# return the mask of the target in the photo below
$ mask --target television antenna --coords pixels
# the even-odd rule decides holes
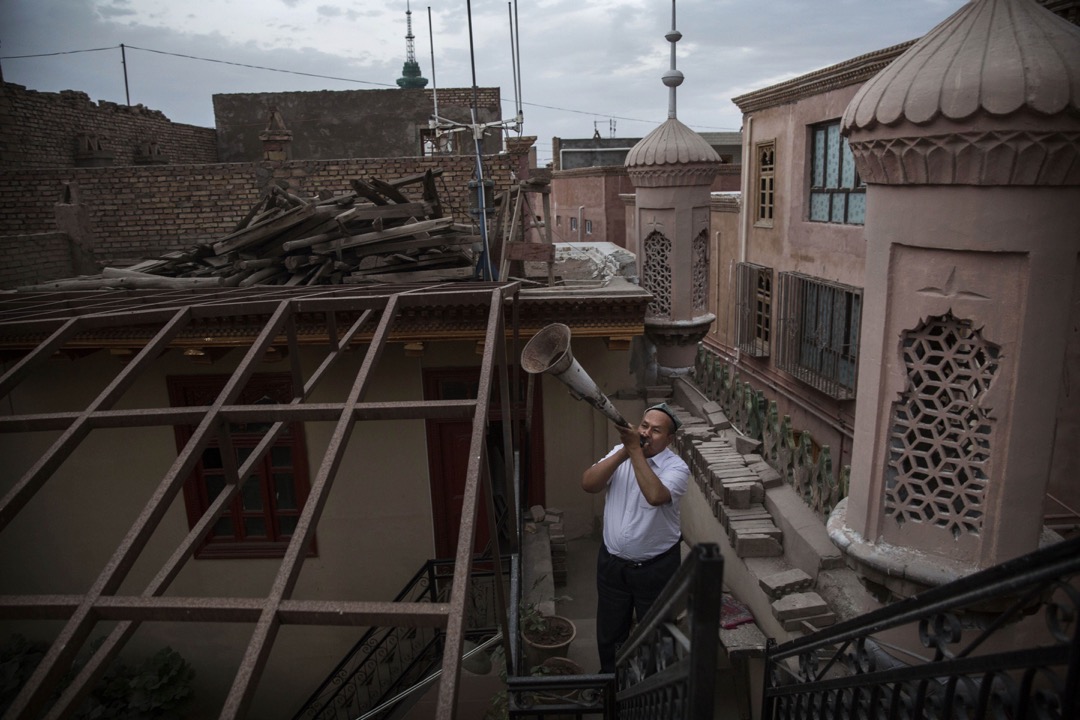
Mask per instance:
[[[486,182],[484,174],[482,146],[484,136],[490,130],[496,128],[521,134],[523,123],[520,70],[520,38],[518,30],[517,0],[508,4],[510,30],[512,71],[515,102],[515,117],[511,120],[503,120],[484,123],[478,122],[478,91],[472,21],[471,0],[466,0],[472,85],[472,95],[470,105],[470,123],[464,123],[440,116],[438,110],[437,91],[431,10],[428,5],[429,35],[431,45],[434,112],[429,122],[429,128],[433,131],[435,146],[439,148],[439,138],[456,133],[471,133],[474,144],[478,221],[483,247],[479,270],[483,280],[497,280],[496,273],[492,266],[487,223]]]

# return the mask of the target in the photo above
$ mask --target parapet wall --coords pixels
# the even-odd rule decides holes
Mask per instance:
[[[55,232],[26,236],[14,236],[0,237],[0,254],[5,259],[0,265],[0,290],[13,289],[17,287],[39,283],[76,274],[72,264],[71,241],[67,234],[60,232]]]
[[[94,103],[86,93],[70,90],[57,93],[34,91],[13,83],[1,83],[0,88],[0,168],[56,168],[75,167],[80,135],[94,135],[100,144],[102,156],[111,155],[111,166],[135,165],[140,147],[154,142],[158,155],[155,161],[173,164],[218,163],[216,133],[214,129],[174,123],[160,112],[138,105],[131,107],[104,101]]]
[[[0,170],[0,236],[24,236],[58,231],[54,209],[68,184],[87,218],[88,229],[96,258],[104,264],[123,264],[226,235],[233,230],[271,182],[286,183],[295,194],[312,195],[324,190],[334,193],[349,193],[351,179],[377,177],[387,181],[439,168],[444,172],[436,182],[445,212],[460,222],[468,222],[471,200],[468,185],[474,174],[475,159],[461,155],[433,158],[385,158],[253,163],[18,170]],[[494,181],[496,194],[509,188],[514,158],[508,154],[485,157],[485,176]],[[419,185],[406,189],[406,195],[420,195]]]

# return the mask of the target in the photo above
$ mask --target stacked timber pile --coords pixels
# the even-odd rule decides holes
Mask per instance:
[[[416,282],[467,279],[473,277],[480,237],[471,226],[457,225],[443,213],[434,181],[441,171],[432,171],[388,182],[375,178],[352,180],[353,192],[335,196],[327,192],[306,200],[275,185],[248,213],[232,233],[215,241],[162,255],[123,269],[105,268],[101,275],[85,276],[38,285],[23,289],[67,289],[220,286],[285,285],[289,286],[378,282]],[[414,183],[423,186],[422,199],[410,200],[401,189]]]

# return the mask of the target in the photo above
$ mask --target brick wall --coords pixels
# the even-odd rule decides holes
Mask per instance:
[[[0,170],[0,237],[56,232],[55,205],[61,195],[63,181],[75,184],[79,201],[86,210],[97,259],[105,264],[120,264],[224,236],[232,231],[271,181],[286,182],[297,193],[314,194],[321,190],[342,193],[350,191],[350,179],[375,176],[387,181],[441,167],[443,174],[437,183],[446,211],[459,222],[468,222],[469,195],[468,184],[474,173],[474,159],[464,157],[386,158],[226,164],[68,168],[44,170]],[[510,169],[516,161],[511,155],[495,155],[485,159],[485,175],[496,182],[496,193],[505,190],[511,183]],[[419,195],[418,186],[409,191]]]
[[[11,289],[74,275],[69,238],[65,233],[54,232],[33,235],[0,237],[0,253],[5,260],[0,265],[0,289]]]
[[[214,94],[213,101],[219,160],[223,162],[256,162],[264,159],[261,135],[266,130],[270,108],[275,108],[291,138],[288,158],[294,160],[311,159],[401,157],[422,155],[422,134],[427,131],[434,107],[432,90],[373,89],[369,90],[307,91]],[[470,123],[471,89],[451,88],[438,90],[439,116],[460,123]],[[477,89],[477,121],[483,123],[501,120],[500,88]],[[453,136],[449,154],[472,155],[474,151],[471,133],[460,133]],[[502,150],[501,133],[493,128],[484,139],[484,154],[493,154]]]
[[[104,149],[112,154],[114,166],[135,164],[136,146],[147,140],[155,141],[162,155],[172,164],[218,163],[216,130],[172,122],[160,112],[138,105],[130,107],[104,101],[95,103],[84,92],[70,91],[55,93],[33,91],[12,83],[0,83],[0,168],[53,168],[74,167],[78,133],[94,133],[101,137]]]

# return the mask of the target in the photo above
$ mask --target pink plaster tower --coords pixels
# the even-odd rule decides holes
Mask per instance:
[[[1057,492],[1079,497],[1077,384],[1080,372],[1080,30],[1030,0],[974,0],[939,25],[863,87],[848,106],[842,122],[861,175],[868,184],[866,226],[867,257],[854,450],[849,498],[829,518],[830,534],[866,578],[902,596],[1032,551],[1052,536],[1043,531],[1044,504],[1054,477],[1069,477]]]
[[[628,247],[637,257],[641,285],[654,295],[645,316],[645,333],[657,348],[657,360],[662,374],[680,374],[693,365],[697,343],[704,337],[715,318],[708,310],[710,184],[719,169],[720,157],[704,139],[676,118],[676,88],[683,82],[683,74],[675,68],[675,45],[682,35],[675,28],[675,4],[672,0],[672,30],[664,36],[671,44],[671,67],[662,78],[669,91],[668,119],[631,149],[624,163],[636,191],[634,228],[629,229]]]

